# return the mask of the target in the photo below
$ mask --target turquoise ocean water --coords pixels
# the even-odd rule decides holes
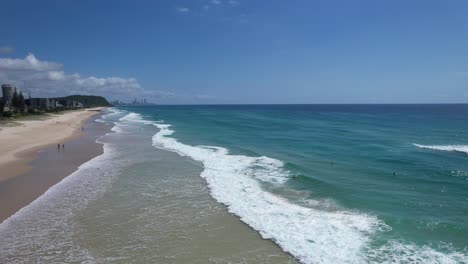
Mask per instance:
[[[225,220],[210,222],[215,217],[223,217],[224,207],[265,239],[273,240],[278,248],[304,263],[468,263],[468,105],[235,105],[229,106],[174,106],[122,107],[110,110],[100,121],[112,127],[113,132],[100,139],[105,145],[105,154],[84,165],[76,172],[33,203],[0,225],[0,256],[11,262],[26,262],[32,257],[43,260],[129,263],[189,263],[177,258],[185,246],[201,258],[191,263],[214,263],[243,262],[235,259],[216,262],[202,254],[211,256],[239,242],[235,242],[212,253],[192,248],[197,242],[169,246],[177,240],[186,241],[203,235],[196,230],[211,230],[220,242],[230,233],[215,233],[222,228]],[[239,248],[245,263],[284,263],[285,260],[251,257],[256,254],[271,256],[274,249],[267,248],[255,253]],[[212,204],[203,194],[204,187],[216,203]],[[179,234],[181,229],[195,230],[189,234]]]
[[[283,246],[294,248],[298,244],[307,243],[312,244],[310,254],[313,261],[315,247],[337,247],[325,250],[335,252],[342,247],[354,250],[348,243],[363,247],[359,250],[376,260],[417,260],[429,262],[459,256],[466,261],[468,242],[468,105],[273,105],[269,106],[191,106],[144,108],[127,108],[151,120],[163,120],[174,133],[170,136],[185,144],[192,146],[202,145],[222,147],[229,150],[229,154],[220,154],[217,160],[205,162],[209,165],[226,162],[228,167],[238,165],[222,158],[231,155],[253,157],[266,157],[274,159],[273,165],[268,161],[248,161],[237,168],[229,168],[231,174],[244,173],[260,182],[265,191],[286,199],[288,203],[316,210],[316,214],[331,213],[321,219],[294,219],[296,211],[270,224],[279,226],[271,234],[272,238],[286,236]],[[173,148],[197,159],[197,154],[168,142],[164,147]],[[288,241],[287,234],[290,230],[294,235],[311,234],[302,240],[294,238]],[[277,212],[264,212],[270,216],[287,212],[285,205],[278,205]],[[340,219],[340,212],[346,212],[350,214]],[[261,208],[248,213],[262,213]],[[251,221],[250,225],[256,225],[255,217]],[[333,235],[342,242],[334,241]],[[244,217],[243,212],[239,212],[239,216]],[[234,200],[227,203],[242,202]]]

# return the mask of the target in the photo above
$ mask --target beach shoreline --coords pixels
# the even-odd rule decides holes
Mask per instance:
[[[9,123],[0,124],[0,182],[28,172],[31,168],[29,164],[36,158],[37,154],[40,150],[78,138],[85,134],[81,129],[84,123],[94,116],[100,113],[101,108],[93,108],[74,111],[69,111],[59,114],[49,114],[46,118],[42,118],[37,120],[16,120],[12,122],[17,125],[11,126],[5,126]]]
[[[5,220],[46,192],[49,188],[68,176],[82,164],[103,153],[103,145],[96,142],[97,138],[109,131],[109,127],[94,121],[99,117],[100,109],[67,112],[60,115],[54,115],[44,120],[35,120],[19,121],[20,125],[11,127],[2,127],[0,141],[0,223]],[[57,149],[57,144],[64,145],[64,148]],[[14,144],[22,146],[15,149]]]

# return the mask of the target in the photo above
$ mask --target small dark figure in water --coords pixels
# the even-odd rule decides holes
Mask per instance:
[[[393,176],[396,176],[398,174],[395,172],[393,172]]]
[[[60,144],[58,144],[57,147],[58,151],[60,151]]]
[[[334,166],[334,162],[332,160],[331,165],[332,166]]]

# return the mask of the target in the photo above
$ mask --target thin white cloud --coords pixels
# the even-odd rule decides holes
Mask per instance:
[[[186,13],[190,11],[190,9],[186,7],[179,7],[178,6],[177,11],[181,13]]]
[[[56,70],[62,68],[62,65],[57,63],[45,61],[41,61],[37,60],[33,54],[29,54],[23,59],[16,59],[4,58],[0,58],[0,69],[7,70],[28,70],[39,71]]]
[[[14,52],[14,48],[9,46],[0,46],[0,54],[9,54]]]
[[[151,102],[164,103],[209,103],[226,101],[227,99],[217,97],[206,94],[186,94],[154,89],[144,89],[136,78],[108,77],[82,76],[78,73],[66,73],[61,63],[40,60],[32,54],[28,54],[25,58],[21,59],[15,58],[0,58],[0,79],[1,83],[9,83],[15,85],[25,94],[31,93],[32,97],[56,97],[76,94],[87,95],[100,95],[105,97],[110,100],[118,99],[122,101],[129,102],[135,98],[140,99],[145,98]]]
[[[211,0],[204,5],[203,4],[202,8],[205,12],[206,11],[213,8],[228,7],[234,7],[239,5],[240,3],[239,1],[235,0],[227,0],[223,1],[219,0]]]
[[[77,73],[69,74],[63,71],[63,65],[59,63],[39,60],[32,54],[30,54],[23,59],[0,58],[0,80],[5,83],[11,83],[17,86],[25,92],[29,92],[35,97],[49,97],[62,96],[74,94],[88,94],[104,96],[109,99],[117,99],[140,98],[144,96],[148,98],[158,98],[172,96],[172,94],[162,91],[148,90],[144,90],[135,78],[107,77],[96,77],[92,76],[84,77]]]

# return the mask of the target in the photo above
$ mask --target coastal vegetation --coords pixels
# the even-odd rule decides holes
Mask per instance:
[[[83,108],[100,107],[107,107],[112,105],[102,96],[82,95],[73,95],[64,97],[50,98],[41,98],[25,99],[21,91],[18,93],[15,88],[11,98],[11,102],[7,104],[3,98],[0,101],[0,120],[13,119],[21,118],[34,115],[40,115],[48,113],[55,113]]]
[[[54,98],[57,100],[64,100],[75,101],[79,102],[84,105],[82,106],[85,107],[108,107],[112,105],[102,96],[84,95],[70,95],[72,96],[68,96],[59,98]]]

